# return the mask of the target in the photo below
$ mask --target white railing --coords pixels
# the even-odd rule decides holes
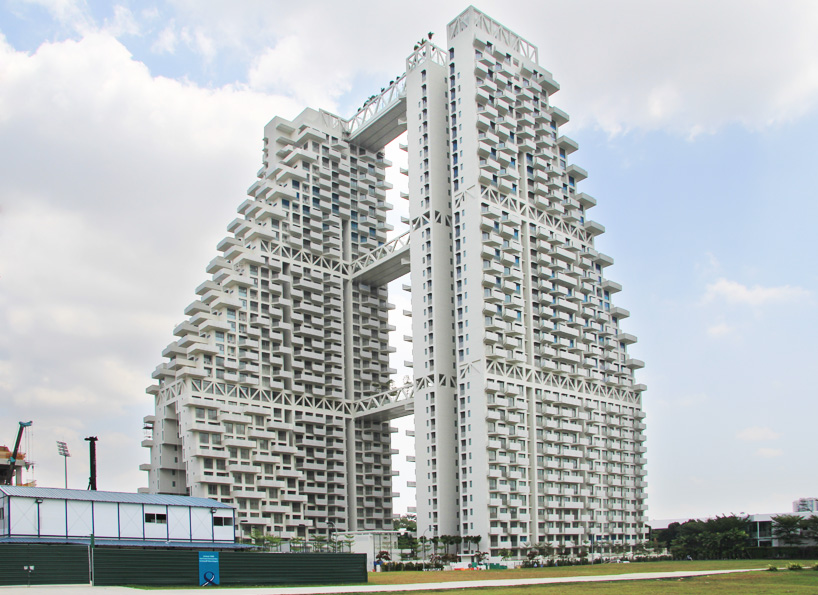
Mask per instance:
[[[367,253],[350,264],[350,275],[354,275],[365,268],[378,263],[399,250],[409,245],[410,232],[406,231],[401,235],[379,247]]]
[[[406,74],[404,73],[379,94],[370,97],[352,118],[347,123],[346,129],[349,134],[353,135],[370,121],[390,108],[406,95]]]
[[[414,397],[414,386],[411,382],[401,386],[395,387],[387,391],[356,401],[352,404],[354,417],[360,417],[365,416],[393,408],[398,409],[411,404],[410,402]],[[410,414],[407,412],[394,417],[400,417]]]

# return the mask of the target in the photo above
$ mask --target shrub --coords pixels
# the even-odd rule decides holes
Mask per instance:
[[[774,565],[768,565],[768,568],[767,566],[766,571],[778,571],[778,567]]]
[[[794,563],[790,563],[786,565],[787,570],[795,571],[799,571],[803,569],[801,565],[802,564]]]

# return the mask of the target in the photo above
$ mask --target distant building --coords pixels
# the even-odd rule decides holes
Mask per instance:
[[[800,498],[793,502],[793,512],[818,512],[818,498]]]
[[[198,547],[217,544],[221,547],[233,545],[235,516],[233,507],[210,499],[167,495],[155,495],[15,486],[0,486],[0,543],[29,542],[36,541],[66,543],[86,542],[93,535],[99,545],[168,545]]]
[[[773,518],[782,515],[787,515],[793,513],[782,512],[780,513],[758,514],[747,515],[748,521],[748,535],[751,541],[751,546],[768,547],[776,547],[786,545],[773,536],[772,525],[773,527]],[[650,522],[650,528],[653,535],[660,531],[667,529],[671,524],[676,523],[683,524],[693,519],[666,519],[664,520],[654,520]],[[807,518],[814,515],[812,511],[801,511],[795,510],[794,514]],[[698,520],[706,520],[714,517],[705,517]]]

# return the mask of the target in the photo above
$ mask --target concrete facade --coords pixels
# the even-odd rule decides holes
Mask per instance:
[[[390,419],[415,412],[418,535],[480,535],[482,550],[524,550],[524,544],[546,541],[573,553],[593,542],[630,546],[645,536],[644,386],[635,382],[633,372],[644,364],[626,353],[636,338],[618,328],[629,313],[611,300],[621,287],[603,275],[613,259],[595,250],[593,241],[605,228],[587,217],[596,200],[579,190],[586,171],[568,161],[578,144],[559,133],[569,116],[550,103],[559,86],[538,63],[538,48],[471,6],[448,25],[446,49],[422,42],[407,59],[406,71],[349,120],[309,108],[291,122],[275,117],[265,128],[263,167],[208,269],[213,278],[202,284],[155,375],[156,414],[147,417],[150,491],[215,497],[236,505],[246,531],[255,528],[285,537],[318,531],[388,530],[392,515]],[[413,379],[407,387],[390,386],[387,283],[411,270]],[[407,131],[409,231],[387,242],[384,146]]]

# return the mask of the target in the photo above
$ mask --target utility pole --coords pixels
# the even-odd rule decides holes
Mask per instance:
[[[84,439],[89,442],[90,454],[90,476],[88,489],[92,491],[97,491],[96,451],[96,443],[99,439],[95,436],[91,436]]]

